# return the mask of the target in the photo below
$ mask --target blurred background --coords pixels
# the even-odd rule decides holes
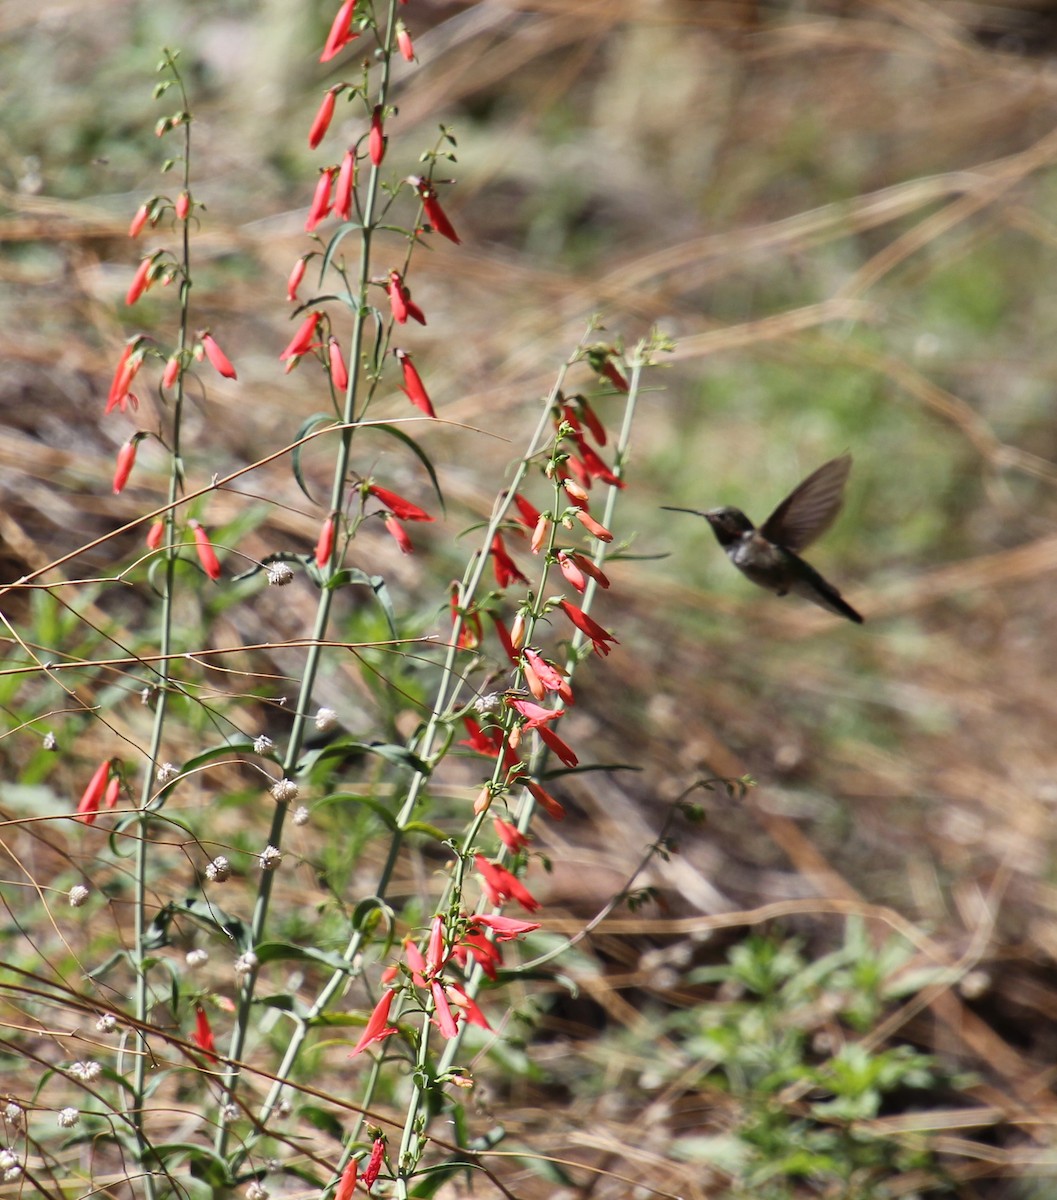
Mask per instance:
[[[492,1083],[491,1108],[526,1142],[615,1173],[592,1183],[595,1195],[628,1195],[626,1179],[684,1196],[1052,1195],[1057,992],[1057,690],[1054,686],[1057,544],[1057,303],[1057,8],[1043,0],[840,0],[796,3],[546,0],[457,4],[412,0],[402,10],[420,62],[399,62],[387,168],[408,175],[445,124],[459,143],[444,204],[464,241],[417,256],[412,287],[429,320],[413,348],[441,417],[473,427],[425,431],[450,508],[409,560],[365,528],[364,566],[388,576],[403,611],[428,632],[465,551],[455,534],[488,513],[556,371],[594,314],[629,347],[656,325],[676,343],[647,376],[617,522],[622,548],[598,616],[622,644],[583,672],[568,729],[602,761],[636,768],[567,778],[561,787],[571,818],[537,835],[555,869],[539,887],[558,932],[576,930],[630,879],[676,797],[702,780],[752,778],[753,788],[696,790],[704,825],[677,824],[678,851],[636,877],[655,897],[581,945],[579,998],[550,997],[538,1071]],[[195,469],[202,482],[275,450],[319,404],[315,377],[283,374],[276,357],[290,335],[284,279],[309,244],[302,229],[316,174],[361,130],[353,117],[313,153],[305,135],[325,87],[358,74],[356,51],[319,66],[332,4],[8,0],[0,15],[0,581],[12,582],[158,504],[165,462],[145,445],[133,486],[115,500],[108,487],[118,446],[157,417],[150,394],[136,417],[99,419],[124,338],[171,317],[170,296],[156,288],[130,317],[122,301],[140,253],[166,240],[163,229],[127,240],[129,217],[146,197],[165,190],[151,89],[161,46],[179,48],[196,112],[196,199],[204,202],[194,303],[240,370],[193,404]],[[878,977],[918,999],[883,1034],[938,1056],[946,1074],[908,1104],[885,1093],[890,1136],[926,1139],[945,1165],[937,1176],[900,1160],[825,1190],[797,1171],[751,1184],[731,1143],[735,1100],[686,1030],[702,1003],[734,1003],[747,987],[715,975],[751,924],[806,954],[871,958],[897,932],[909,952]],[[755,589],[731,568],[704,522],[659,507],[737,505],[759,522],[808,471],[848,449],[855,461],[842,518],[808,557],[867,618],[863,627]],[[320,518],[278,462],[211,500],[208,518],[249,556],[312,547]],[[308,634],[311,595],[280,603],[269,596],[223,611],[223,637],[257,641]],[[101,574],[139,542],[130,532],[63,567],[66,577]],[[578,1173],[543,1184],[525,1168],[518,1195],[588,1194]],[[7,778],[25,775],[38,751],[12,732],[0,743]],[[8,593],[1,612],[24,637],[38,619],[24,594]],[[404,455],[382,450],[396,487],[423,486]],[[136,623],[135,605],[102,594],[101,612]],[[816,1004],[805,1027],[814,1039],[837,1036]],[[849,913],[869,931],[850,951]]]

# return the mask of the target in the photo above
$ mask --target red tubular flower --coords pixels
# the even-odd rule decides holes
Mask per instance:
[[[232,364],[210,333],[206,331],[199,335],[200,340],[206,356],[214,368],[224,377],[237,380],[237,374]]]
[[[587,445],[582,436],[576,439],[579,448],[581,461],[588,474],[611,486],[622,488],[626,486],[624,481],[617,476],[591,447]]]
[[[391,989],[387,989],[374,1008],[361,1037],[350,1053],[350,1057],[354,1056],[376,1041],[380,1041],[398,1032],[397,1028],[388,1025],[389,1012],[395,992]]]
[[[479,914],[473,917],[471,927],[483,927],[491,931],[496,941],[500,942],[511,941],[540,928],[540,922],[528,922],[501,915]]]
[[[346,0],[339,9],[333,21],[322,53],[319,62],[324,63],[329,61],[335,56],[348,44],[360,35],[351,31],[351,24],[357,0]]]
[[[113,492],[118,495],[126,485],[135,461],[138,442],[143,435],[135,434],[120,448],[116,462],[116,467],[113,482]]]
[[[341,162],[334,191],[333,212],[345,221],[350,221],[352,217],[352,196],[355,183],[355,153],[350,149],[346,153]]]
[[[323,315],[321,311],[314,311],[306,317],[290,342],[279,357],[281,362],[296,358],[306,353],[310,348]]]
[[[482,630],[480,617],[476,611],[463,611],[460,606],[461,589],[458,583],[453,583],[450,590],[449,606],[453,631],[461,619],[458,636],[457,646],[462,649],[475,649],[481,644]]]
[[[352,1200],[357,1179],[358,1171],[358,1163],[357,1159],[352,1159],[344,1169],[334,1194],[333,1200]],[[350,0],[351,4],[355,0]]]
[[[111,778],[107,786],[103,802],[103,806],[108,810],[112,810],[116,805],[120,793],[121,779],[119,775],[114,774]]]
[[[432,522],[436,519],[420,508],[404,498],[393,492],[372,482],[368,486],[367,490],[377,498],[393,515],[401,520],[427,522]]]
[[[565,465],[566,470],[575,476],[582,488],[586,490],[591,487],[592,476],[583,462],[575,454],[570,454],[566,460]]]
[[[564,820],[565,812],[564,807],[539,784],[534,781],[526,779],[524,784],[539,806],[554,820]]]
[[[287,297],[290,302],[297,302],[297,291],[303,279],[305,273],[307,261],[307,256],[303,255],[296,260],[290,273],[287,284]]]
[[[520,697],[508,695],[505,699],[505,703],[525,719],[525,728],[536,729],[563,716],[565,709],[549,709]]]
[[[540,521],[541,512],[519,493],[515,493],[513,499],[515,505],[518,510],[519,515],[517,519],[527,530],[534,530]]]
[[[527,647],[523,652],[526,666],[530,666],[545,688],[562,696],[568,705],[572,703],[572,692],[565,675],[560,668],[542,658],[538,651],[531,647]]]
[[[153,551],[158,549],[162,543],[165,526],[164,521],[158,519],[150,527],[146,540],[146,544],[149,549]]]
[[[410,316],[424,326],[427,324],[427,319],[419,306],[412,301],[410,293],[399,272],[392,270],[389,275],[387,285],[387,292],[389,296],[392,315],[398,324],[405,324]]]
[[[383,1138],[379,1137],[374,1141],[367,1165],[363,1174],[362,1181],[365,1188],[369,1193],[378,1176],[383,1160],[385,1143]]]
[[[162,378],[162,387],[166,389],[171,389],[176,383],[179,377],[181,363],[179,355],[174,353],[167,361],[164,370]]]
[[[435,417],[436,413],[419,375],[411,360],[411,356],[404,350],[397,348],[394,352],[402,368],[404,384],[402,389],[414,405],[430,417]]]
[[[460,244],[460,240],[449,220],[441,207],[435,188],[427,179],[413,175],[409,180],[415,188],[420,198],[426,218],[434,230],[454,243]]]
[[[144,203],[137,210],[133,218],[129,228],[128,235],[131,238],[136,238],[149,220],[151,213],[152,205],[148,203]]]
[[[595,651],[604,656],[608,655],[610,647],[606,643],[619,644],[618,640],[579,608],[563,598],[558,604],[573,624],[592,641]]]
[[[578,507],[587,508],[590,499],[588,490],[573,480],[567,478],[563,478],[562,485],[573,504]]]
[[[463,724],[470,737],[459,742],[459,746],[466,746],[479,753],[494,757],[497,753],[499,748],[495,740],[483,731],[475,719],[469,716],[463,716]]]
[[[541,515],[538,520],[532,534],[530,542],[530,548],[533,554],[538,554],[547,536],[552,524],[550,518],[546,515]]]
[[[398,324],[406,324],[409,315],[405,291],[400,273],[395,270],[389,272],[387,286],[387,292],[389,297],[392,316]]]
[[[427,984],[426,976],[427,972],[426,961],[416,943],[410,938],[405,940],[405,957],[412,974],[412,980],[417,987],[426,988]]]
[[[441,981],[434,979],[430,986],[434,1002],[435,1020],[440,1033],[447,1039],[457,1036],[457,1024],[449,1006]]]
[[[196,552],[203,570],[211,580],[216,581],[221,577],[221,568],[215,552],[209,539],[203,527],[194,519],[189,522],[194,537]]]
[[[546,690],[532,666],[528,663],[523,663],[522,669],[525,685],[536,701],[542,702],[546,694]]]
[[[387,140],[383,131],[382,106],[376,105],[373,109],[368,140],[368,152],[371,163],[376,167],[380,166],[384,158]]]
[[[127,292],[125,301],[127,306],[133,305],[150,286],[151,281],[148,277],[154,262],[154,255],[142,259]]]
[[[481,932],[469,929],[452,952],[453,956],[460,966],[465,967],[468,957],[472,957],[487,977],[493,981],[497,979],[497,968],[502,965],[502,954],[498,947]]]
[[[332,557],[335,538],[336,517],[332,514],[325,521],[321,528],[315,549],[315,562],[318,567],[325,568],[329,563]]]
[[[604,427],[586,398],[580,395],[579,399],[580,417],[599,445],[605,445],[607,441],[607,435]]]
[[[455,984],[445,985],[445,991],[451,1002],[464,1011],[466,1021],[488,1030],[491,1028],[479,1007],[463,988]]]
[[[506,848],[512,853],[517,853],[528,846],[528,838],[512,824],[497,816],[493,818],[493,825],[498,836]]]
[[[585,574],[564,550],[558,552],[557,559],[561,572],[565,578],[578,592],[582,593],[586,590],[587,580]]]
[[[343,392],[347,389],[349,380],[347,370],[344,362],[339,343],[336,337],[331,336],[328,341],[328,355],[332,381],[335,387],[339,392]]]
[[[517,663],[517,654],[510,634],[501,618],[496,614],[490,613],[491,618],[495,626],[496,633],[504,652],[513,665]]]
[[[332,166],[321,171],[305,225],[306,232],[310,232],[327,216],[331,209],[331,189],[336,171]]]
[[[482,854],[475,854],[475,866],[482,877],[485,889],[491,903],[497,906],[510,899],[514,899],[530,912],[536,911],[540,906],[539,902],[535,899],[513,874],[504,867],[489,860]]]
[[[601,588],[606,589],[610,588],[610,581],[603,571],[587,557],[577,552],[567,552],[561,549],[557,556],[558,562],[563,574],[568,581],[582,593],[585,589],[584,575],[588,576],[596,581]]]
[[[583,509],[577,509],[574,515],[594,537],[601,541],[608,543],[613,541],[614,535]]]
[[[327,90],[314,118],[310,131],[308,141],[311,149],[315,149],[320,144],[328,129],[334,114],[337,94],[341,89],[341,85],[336,85]]]
[[[397,519],[392,514],[387,514],[384,518],[384,523],[387,530],[394,539],[402,553],[407,554],[413,553],[414,547],[406,531]]]
[[[439,975],[447,959],[444,949],[445,945],[445,933],[443,917],[438,914],[432,919],[426,958],[427,967],[431,975]]]
[[[506,588],[516,580],[527,584],[528,580],[520,571],[506,550],[501,534],[496,532],[492,540],[490,552],[492,557],[495,576],[499,588]]]
[[[93,774],[79,801],[76,811],[77,815],[85,824],[90,825],[95,821],[107,786],[107,782],[112,768],[112,762],[108,759],[101,763]]]
[[[578,755],[556,734],[545,726],[537,725],[536,731],[545,744],[554,752],[564,765],[574,768],[578,763]]]
[[[409,62],[414,61],[415,57],[412,40],[407,30],[402,21],[397,23],[397,44],[400,51],[405,60]]]
[[[206,1012],[201,1004],[197,1004],[195,1010],[195,1029],[190,1036],[190,1041],[201,1049],[209,1060],[215,1063],[218,1061],[214,1035]]]
[[[186,220],[191,210],[191,198],[189,193],[184,189],[178,196],[174,206],[175,214],[178,220]]]

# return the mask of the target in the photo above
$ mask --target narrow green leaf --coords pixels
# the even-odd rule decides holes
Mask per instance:
[[[332,414],[316,413],[306,418],[296,432],[295,441],[300,442],[317,428],[324,425],[335,423],[335,418]],[[316,503],[315,499],[309,491],[303,475],[302,454],[305,446],[300,444],[293,449],[291,456],[291,466],[296,481],[300,489],[311,502]]]
[[[426,469],[441,507],[442,511],[446,511],[443,496],[435,470],[430,459],[413,438],[397,427],[387,424],[366,426],[365,428],[387,433],[396,438],[410,448]]]

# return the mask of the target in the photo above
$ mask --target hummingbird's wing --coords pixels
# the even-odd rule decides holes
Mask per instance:
[[[852,464],[851,454],[845,454],[824,464],[797,486],[778,506],[759,529],[764,537],[797,553],[801,552],[832,524],[842,505],[843,492]]]

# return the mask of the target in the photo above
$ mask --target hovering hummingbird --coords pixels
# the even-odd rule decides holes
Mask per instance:
[[[852,465],[851,454],[845,454],[826,463],[806,478],[784,499],[758,529],[740,509],[729,507],[701,511],[662,505],[667,511],[688,512],[705,518],[733,564],[753,583],[780,596],[792,593],[861,625],[863,618],[841,596],[838,590],[798,555],[831,526],[841,508],[843,490]]]

